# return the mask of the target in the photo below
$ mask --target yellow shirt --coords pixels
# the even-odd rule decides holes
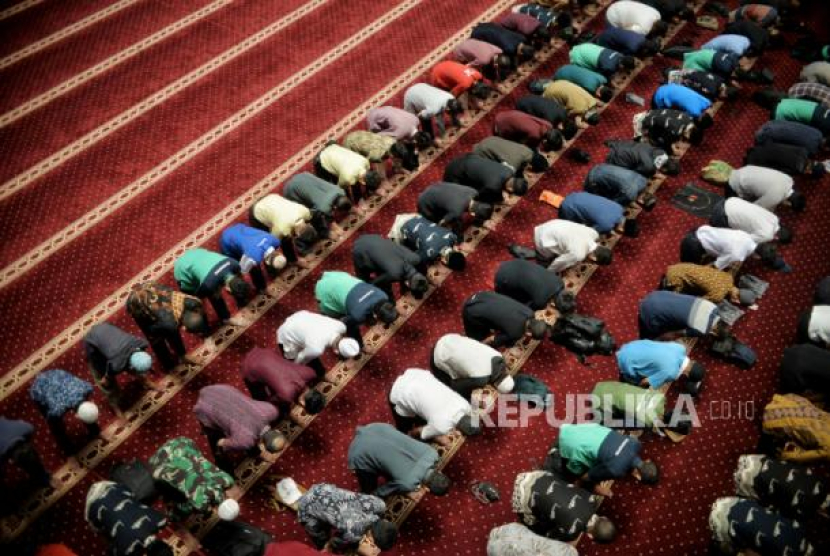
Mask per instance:
[[[731,274],[711,267],[689,263],[680,263],[668,267],[666,274],[666,281],[669,288],[676,292],[702,296],[713,303],[719,303],[725,299],[735,284]]]
[[[253,208],[253,215],[260,222],[269,228],[271,234],[280,239],[291,235],[294,224],[300,220],[308,222],[311,220],[311,211],[303,205],[296,203],[276,194],[269,194],[256,202]]]
[[[325,148],[320,155],[320,163],[325,170],[333,175],[338,177],[338,185],[343,188],[354,185],[364,177],[369,170],[370,166],[369,160],[365,157],[357,153],[347,149],[339,145],[333,144]]]
[[[568,111],[569,115],[581,115],[598,105],[596,99],[582,88],[568,81],[560,80],[556,80],[549,84],[545,89],[542,96],[549,99],[555,100],[564,106]]]
[[[800,462],[830,461],[830,413],[822,411],[805,398],[793,394],[783,395],[775,394],[771,402],[765,407],[762,420],[762,427],[764,432],[786,441],[787,445],[781,450],[779,457],[784,460]]]

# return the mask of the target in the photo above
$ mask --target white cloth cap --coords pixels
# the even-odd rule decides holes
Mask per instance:
[[[360,347],[358,341],[352,338],[342,338],[337,345],[337,350],[340,355],[345,358],[353,358],[358,356],[360,352]]]
[[[229,498],[221,503],[218,508],[218,515],[221,520],[226,521],[232,521],[236,519],[240,512],[240,506],[236,500]]]
[[[287,265],[287,260],[285,256],[278,254],[273,259],[271,265],[275,270],[281,270]]]
[[[99,414],[99,410],[96,404],[89,401],[85,401],[79,405],[76,413],[79,419],[86,424],[92,425],[98,421]]]
[[[296,483],[292,478],[285,478],[278,482],[276,486],[277,494],[284,504],[289,505],[289,506],[294,504],[302,497],[302,493]]]
[[[498,392],[502,394],[506,394],[512,392],[515,385],[513,377],[508,375],[506,376],[498,383],[497,388]]]

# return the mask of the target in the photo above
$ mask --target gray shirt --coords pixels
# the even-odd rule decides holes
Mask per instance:
[[[305,172],[293,176],[285,185],[283,191],[283,197],[326,215],[331,216],[334,202],[339,196],[345,196],[344,189],[309,173]]]
[[[517,523],[510,523],[493,529],[490,534],[487,546],[487,556],[577,556],[578,552],[573,546],[563,542],[543,537],[534,533],[524,525]]]
[[[481,141],[475,145],[473,152],[478,155],[503,164],[507,166],[515,173],[531,161],[534,152],[528,147],[519,143],[495,136],[491,136]]]
[[[803,68],[800,77],[800,81],[820,83],[827,86],[830,86],[830,62],[818,61],[807,65]]]
[[[729,178],[729,187],[741,198],[770,211],[774,211],[778,205],[787,199],[793,192],[793,180],[788,174],[769,168],[750,165],[733,170]]]
[[[438,452],[433,448],[398,431],[391,425],[384,423],[375,423],[358,427],[348,452],[348,466],[350,470],[385,477],[387,481],[373,493],[382,497],[396,493],[407,493],[416,490],[430,473],[439,458]]]

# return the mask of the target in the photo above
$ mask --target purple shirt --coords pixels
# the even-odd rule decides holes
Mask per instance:
[[[533,34],[541,24],[539,20],[529,15],[525,14],[512,12],[498,20],[498,24],[505,28],[519,33],[526,36]]]
[[[490,64],[496,56],[502,54],[503,50],[499,47],[486,42],[475,39],[467,39],[457,46],[454,51],[454,58],[458,61],[477,68],[482,68]]]
[[[292,361],[286,360],[273,350],[262,348],[254,348],[246,356],[242,364],[242,375],[244,379],[252,383],[264,385],[270,393],[272,403],[293,403],[297,397],[316,377],[315,371],[309,367]]]
[[[203,387],[200,391],[197,403],[194,407],[194,413],[197,419],[204,427],[221,431],[225,437],[224,447],[230,450],[245,450],[254,447],[258,442],[261,435],[278,416],[278,409],[269,403],[253,400],[235,388],[229,385],[220,384]]]
[[[398,140],[409,138],[415,134],[419,128],[420,122],[417,116],[402,109],[390,106],[384,106],[370,110],[367,116],[367,123],[370,131],[383,135],[392,137]]]

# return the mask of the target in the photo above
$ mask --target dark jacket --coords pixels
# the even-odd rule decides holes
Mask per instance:
[[[367,234],[360,237],[355,241],[352,251],[355,273],[357,277],[378,287],[385,290],[393,283],[406,280],[418,272],[416,268],[422,260],[416,253],[381,236],[373,234]]]
[[[505,295],[536,310],[544,309],[564,288],[564,281],[556,274],[548,271],[542,266],[530,261],[519,259],[513,259],[500,264],[495,276],[495,292]]]
[[[455,183],[443,182],[438,182],[429,186],[419,195],[417,205],[419,214],[436,224],[454,226],[460,224],[463,217],[469,211],[470,203],[477,195],[477,191],[470,187]]]
[[[494,204],[501,201],[504,184],[515,174],[508,167],[495,161],[472,153],[469,153],[456,158],[447,164],[443,177],[444,181],[462,184],[473,188],[478,192],[477,199],[483,202]]]
[[[495,292],[483,291],[475,294],[466,300],[463,306],[462,312],[465,334],[473,339],[481,341],[487,338],[491,333],[495,332],[493,347],[511,346],[524,336],[528,320],[534,317],[534,311],[525,305],[507,296]]]

